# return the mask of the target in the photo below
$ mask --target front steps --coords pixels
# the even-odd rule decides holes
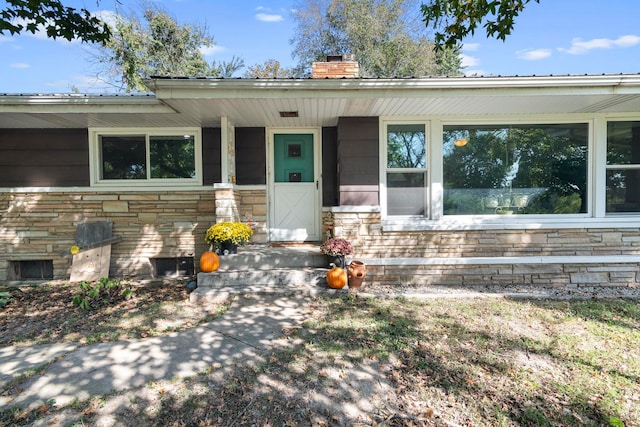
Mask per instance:
[[[457,257],[443,258],[433,257],[411,258],[357,258],[366,264],[365,293],[367,287],[376,285],[389,287],[404,286],[427,288],[434,286],[461,287],[493,286],[506,288],[515,286],[530,289],[545,287],[561,289],[577,289],[591,287],[605,291],[609,288],[640,289],[640,255],[602,255],[598,256],[532,256],[510,257]],[[221,301],[236,293],[282,293],[286,294],[328,292],[335,292],[326,285],[327,260],[320,252],[318,246],[306,245],[288,247],[250,246],[239,248],[238,254],[221,257],[221,267],[216,273],[198,273],[198,288],[189,295],[192,302]]]
[[[214,302],[220,302],[229,298],[232,294],[245,293],[282,293],[286,294],[305,293],[311,294],[327,289],[326,278],[327,268],[325,256],[320,253],[318,246],[310,245],[301,245],[282,247],[273,247],[262,245],[250,245],[238,248],[238,253],[220,257],[220,266],[217,272],[209,273],[197,273],[197,287],[190,295],[191,303]]]
[[[220,256],[220,266],[217,272],[230,271],[247,271],[281,269],[292,269],[325,267],[327,257],[321,254],[318,246],[308,244],[291,246],[275,247],[265,245],[249,245],[238,248],[238,253],[226,256]]]

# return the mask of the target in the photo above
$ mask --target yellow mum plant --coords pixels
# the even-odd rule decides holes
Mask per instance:
[[[246,244],[252,236],[253,231],[247,224],[239,222],[221,222],[212,226],[206,231],[205,240],[208,244],[218,245],[224,242],[230,243],[239,246]]]

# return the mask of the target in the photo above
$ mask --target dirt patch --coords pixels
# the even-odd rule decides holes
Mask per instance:
[[[131,290],[130,297],[87,309],[74,305],[73,298],[81,293],[79,285],[66,282],[49,282],[39,285],[5,288],[11,295],[5,308],[0,310],[0,346],[21,346],[67,342],[77,342],[83,344],[115,341],[125,339],[137,339],[168,334],[189,328],[214,318],[223,310],[225,304],[200,304],[196,305],[189,303],[189,293],[183,280],[168,280],[164,281],[128,281],[122,283],[123,287]]]

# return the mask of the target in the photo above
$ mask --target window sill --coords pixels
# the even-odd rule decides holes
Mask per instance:
[[[505,230],[550,229],[607,228],[640,228],[640,215],[633,216],[622,216],[602,218],[577,217],[565,218],[528,218],[522,217],[514,218],[510,217],[490,218],[469,217],[447,218],[439,220],[415,219],[382,219],[382,225],[383,231],[393,232],[412,231],[437,231],[460,230],[489,230],[498,229]]]

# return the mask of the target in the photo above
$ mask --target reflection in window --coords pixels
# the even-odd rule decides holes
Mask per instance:
[[[587,212],[588,124],[545,124],[541,125],[494,125],[444,126],[443,147],[444,215],[526,214],[574,214]]]
[[[624,212],[640,212],[640,121],[622,121],[620,122],[608,122],[607,127],[607,160],[606,209],[607,213]]]
[[[388,215],[414,215],[425,216],[425,201],[426,197],[425,188],[426,181],[424,172],[420,173],[387,173],[387,211]]]
[[[387,161],[386,183],[387,191],[387,215],[415,216],[426,216],[427,212],[426,205],[427,197],[426,160],[426,133],[424,124],[388,124],[386,128],[387,136],[387,151],[386,155]]]
[[[100,180],[138,180],[161,179],[194,179],[196,175],[196,149],[195,135],[102,135],[98,138],[99,143],[98,147],[101,167]]]
[[[405,124],[390,125],[387,126],[387,168],[426,168],[425,125]]]
[[[102,136],[101,141],[102,179],[113,180],[128,179],[146,179],[146,144],[144,136]]]
[[[195,161],[194,157],[195,149],[195,140],[193,135],[186,135],[182,136],[150,136],[150,150],[151,178],[195,178]]]

